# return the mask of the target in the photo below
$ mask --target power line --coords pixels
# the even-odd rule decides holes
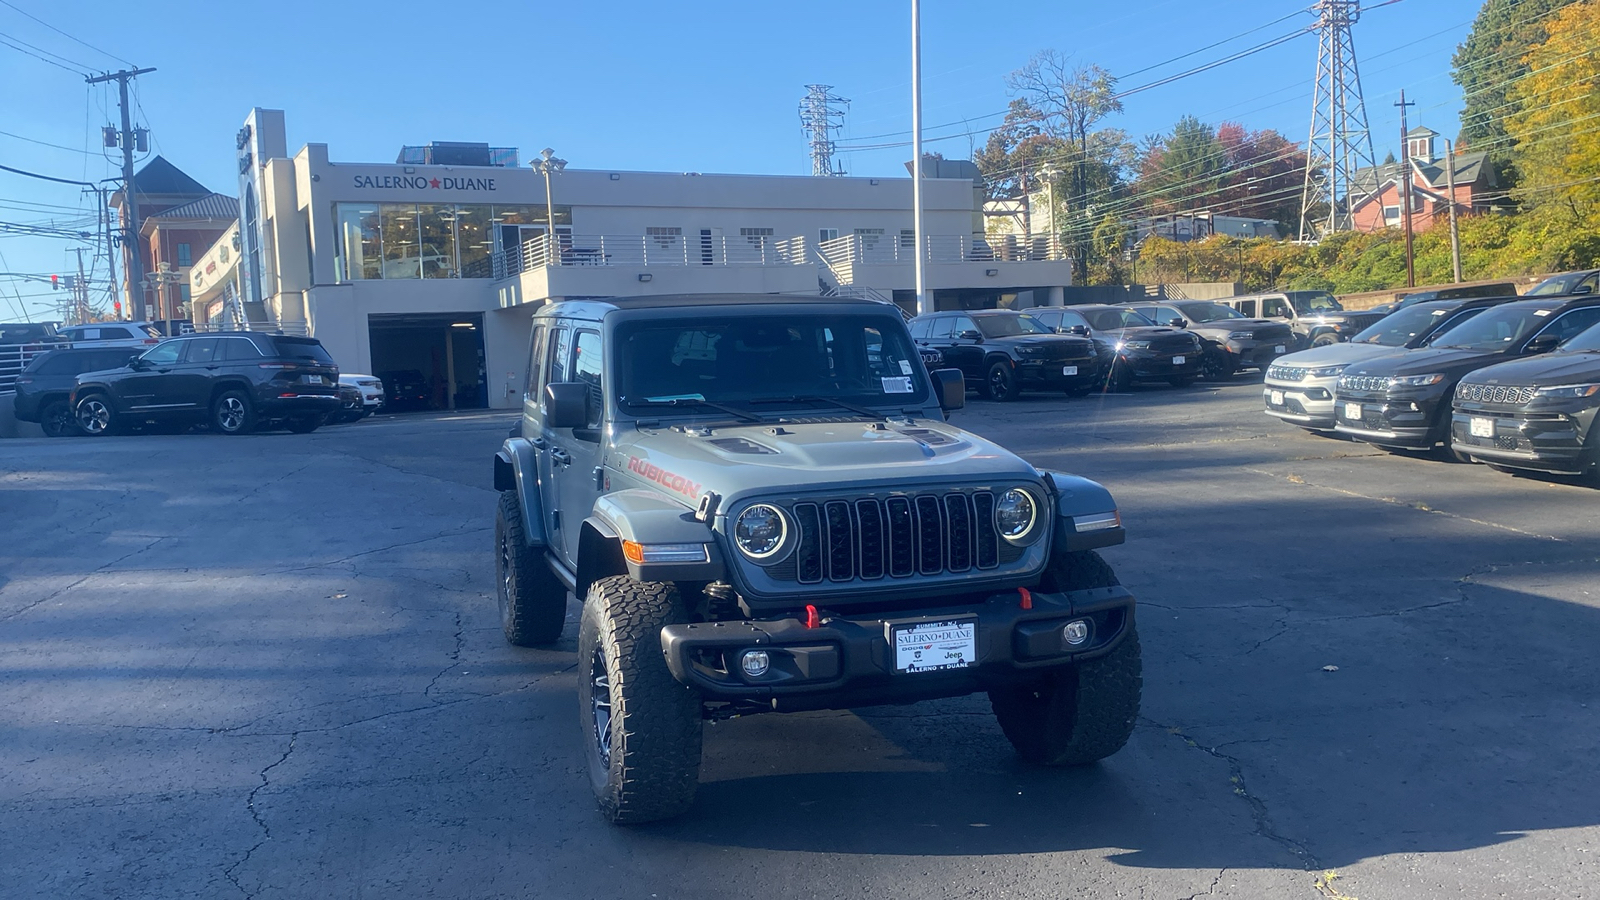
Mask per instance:
[[[89,71],[87,67],[75,68],[52,59],[38,52],[28,49],[31,45],[27,45],[23,42],[0,35],[0,44],[9,47],[37,60],[76,75],[84,75]]]
[[[47,147],[83,154],[89,156],[97,155],[88,151],[57,144],[20,135],[4,131],[0,131],[0,136],[3,136]]]
[[[93,183],[66,179],[43,175],[3,165],[0,165],[0,170],[2,170],[37,179],[79,186],[85,186],[93,188],[99,187]]]
[[[117,56],[84,41],[46,22],[7,0],[0,0],[0,4],[10,8],[37,23],[75,42],[110,58],[129,65],[133,64]]]

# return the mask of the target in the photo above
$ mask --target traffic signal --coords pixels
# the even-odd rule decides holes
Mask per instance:
[[[116,319],[121,319],[122,313],[122,305],[120,299],[114,301],[114,314]]]
[[[58,275],[53,274],[50,276],[51,290],[59,290],[60,287]]]

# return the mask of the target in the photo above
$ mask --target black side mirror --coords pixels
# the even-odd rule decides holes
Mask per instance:
[[[144,368],[146,364],[144,362],[141,355],[135,354],[128,359],[127,367],[136,370],[140,370]]]
[[[1525,347],[1524,353],[1530,355],[1547,353],[1555,349],[1561,342],[1560,336],[1552,334],[1540,334],[1531,339]]]
[[[1593,286],[1586,284],[1582,284],[1572,289],[1570,293],[1574,295],[1586,295],[1593,292]]]
[[[983,336],[979,331],[973,330],[965,330],[960,332],[956,335],[958,339],[967,340],[971,340],[980,343],[983,341]]]
[[[1084,325],[1073,325],[1065,329],[1065,333],[1080,336],[1090,336],[1090,329]]]
[[[930,375],[939,405],[942,410],[949,411],[964,408],[966,392],[963,373],[958,369],[948,368],[933,370]]]
[[[545,423],[548,427],[559,428],[581,428],[587,426],[587,408],[589,389],[586,384],[575,382],[550,383],[545,387],[544,408]]]
[[[1178,328],[1186,328],[1187,323],[1186,320],[1180,317],[1176,317],[1168,320],[1166,323],[1169,327]]]

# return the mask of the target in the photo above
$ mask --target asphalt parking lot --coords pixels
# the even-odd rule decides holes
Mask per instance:
[[[156,897],[723,898],[782,897],[1246,898],[1595,897],[1600,846],[1600,653],[1600,489],[1403,456],[1306,434],[1262,415],[1259,382],[1073,399],[1028,395],[1014,404],[975,403],[954,418],[1041,464],[1103,480],[1119,498],[1131,541],[1104,553],[1139,598],[1146,680],[1143,719],[1127,749],[1095,768],[1048,772],[1019,764],[980,697],[890,709],[747,718],[708,726],[700,800],[686,819],[627,831],[604,824],[593,811],[578,739],[573,626],[555,649],[519,650],[502,641],[493,598],[491,456],[512,418],[492,413],[380,418],[305,435],[181,435],[0,442],[0,897]]]

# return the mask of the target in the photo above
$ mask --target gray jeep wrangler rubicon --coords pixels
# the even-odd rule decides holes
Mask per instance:
[[[1130,736],[1140,703],[1141,668],[1132,597],[1093,549],[1123,542],[1119,512],[1106,489],[1082,478],[1040,470],[988,440],[947,424],[944,412],[962,406],[965,388],[958,370],[927,372],[897,310],[871,301],[775,296],[684,296],[560,302],[533,317],[528,388],[520,431],[495,456],[498,599],[505,637],[516,646],[556,642],[564,627],[569,591],[583,599],[578,635],[579,707],[590,779],[602,813],[615,823],[639,823],[678,815],[691,804],[697,787],[703,721],[761,712],[860,707],[987,692],[1001,728],[1024,759],[1047,765],[1083,765],[1117,752]]]

